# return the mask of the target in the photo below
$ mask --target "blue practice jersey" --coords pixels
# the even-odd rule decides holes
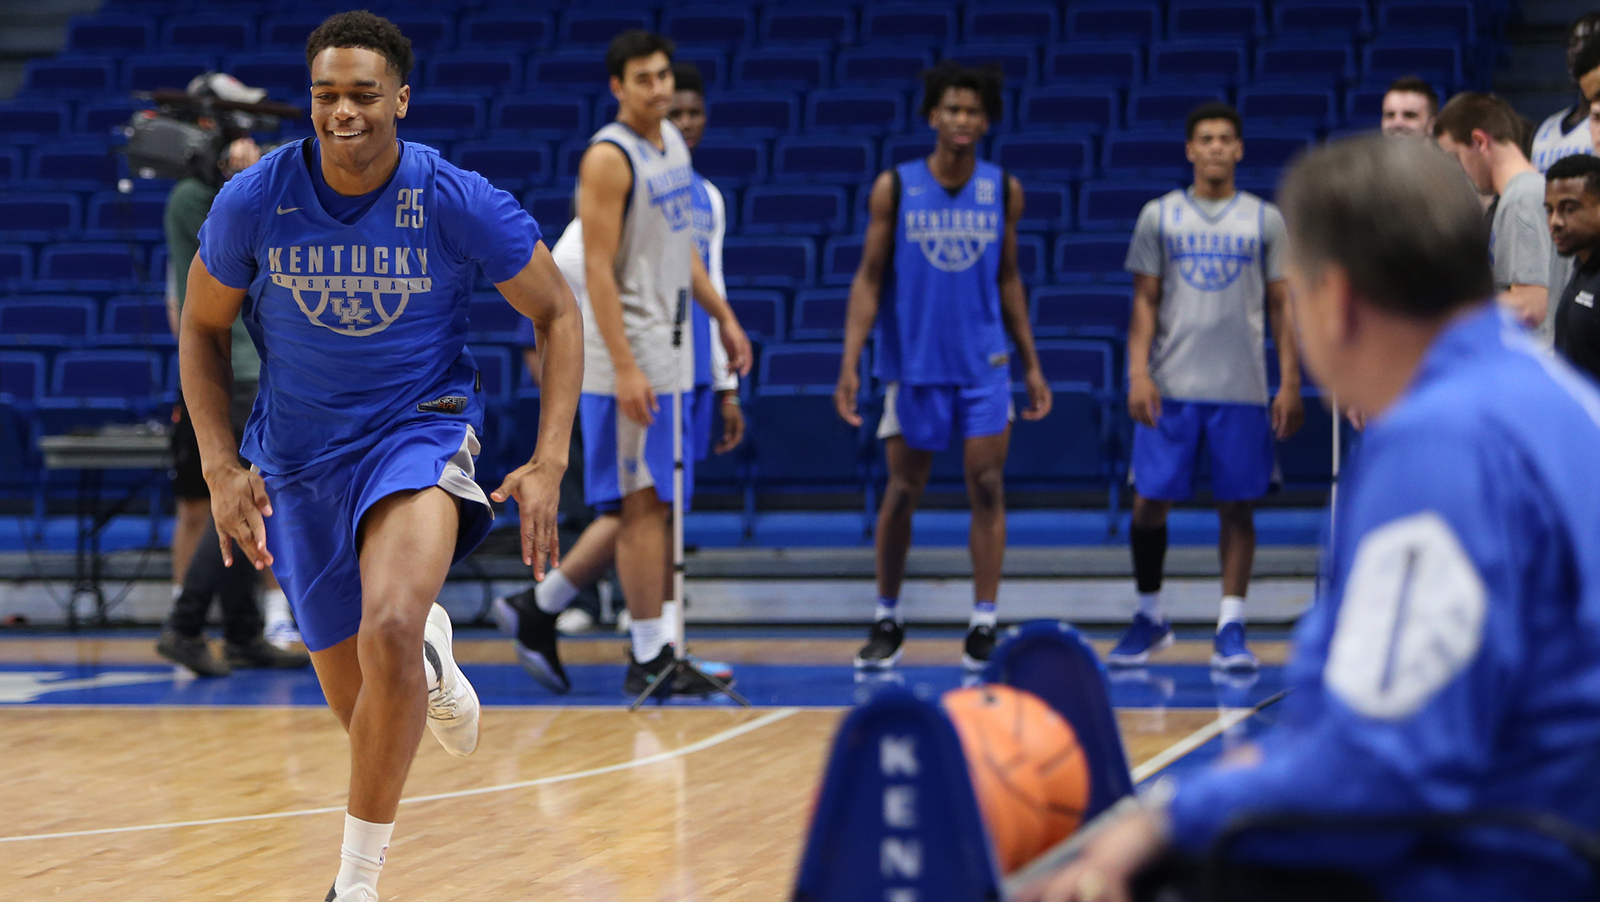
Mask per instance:
[[[718,225],[705,178],[695,172],[690,211],[693,235],[696,251],[707,272],[711,271],[711,248],[713,240],[717,237]],[[713,382],[712,375],[710,316],[698,303],[690,303],[694,349],[694,383],[696,387],[710,386]]]
[[[475,173],[459,170],[427,146],[402,142],[399,166],[377,199],[349,225],[342,223],[321,203],[313,180],[322,181],[311,139],[277,148],[222,189],[200,234],[200,256],[210,273],[226,286],[248,289],[242,316],[262,356],[260,390],[240,454],[269,474],[283,475],[369,446],[404,422],[445,416],[461,419],[482,432],[482,408],[474,359],[466,347],[468,302],[477,264],[494,283],[511,279],[528,263],[540,235],[537,226],[516,200]]]
[[[875,373],[882,381],[921,385],[978,385],[1009,380],[1008,353],[1000,305],[999,274],[1006,208],[1006,178],[999,166],[980,160],[971,179],[954,195],[937,181],[923,158],[900,164],[893,264],[886,276],[877,324]]]
[[[1567,365],[1536,349],[1526,334],[1488,304],[1455,321],[1433,343],[1404,397],[1368,426],[1360,454],[1344,475],[1328,558],[1328,590],[1299,623],[1281,722],[1263,737],[1259,764],[1213,770],[1179,787],[1171,807],[1175,843],[1201,854],[1228,820],[1250,812],[1401,815],[1516,810],[1552,813],[1589,832],[1600,825],[1600,534],[1600,393]],[[1369,830],[1342,834],[1300,833],[1247,841],[1240,851],[1254,859],[1292,865],[1322,865],[1365,874],[1387,898],[1411,902],[1595,898],[1591,874],[1552,842],[1504,832],[1454,832],[1422,842]]]

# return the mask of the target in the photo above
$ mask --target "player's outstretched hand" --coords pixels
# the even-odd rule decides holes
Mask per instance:
[[[232,462],[219,473],[206,475],[211,497],[212,511],[224,564],[231,567],[233,563],[233,545],[235,541],[257,571],[273,564],[273,557],[267,549],[264,518],[272,515],[272,508],[262,479],[259,475]]]
[[[1053,393],[1040,368],[1035,367],[1026,372],[1025,379],[1029,405],[1022,413],[1023,420],[1035,421],[1044,418],[1053,407]]]
[[[654,390],[645,374],[635,365],[628,369],[618,370],[616,378],[616,399],[619,407],[626,416],[641,425],[648,427],[653,423],[655,414],[659,411],[658,401]]]
[[[836,411],[845,422],[854,427],[860,427],[863,421],[857,410],[857,398],[860,386],[859,376],[852,367],[841,370],[834,397]]]
[[[1298,392],[1290,392],[1280,388],[1271,405],[1272,428],[1277,439],[1281,441],[1291,436],[1299,430],[1303,424],[1304,412],[1303,402]]]
[[[742,442],[745,431],[745,422],[742,411],[736,397],[729,397],[720,404],[724,426],[723,437],[713,450],[718,456],[734,449]]]
[[[1160,394],[1152,379],[1147,375],[1130,376],[1128,403],[1129,413],[1134,421],[1151,428],[1155,428],[1162,412]]]
[[[525,564],[533,568],[535,580],[544,580],[547,559],[552,570],[560,566],[557,518],[562,472],[549,465],[531,462],[511,472],[490,498],[500,504],[514,497],[519,507],[522,558]]]
[[[718,323],[720,339],[727,356],[729,370],[746,376],[752,368],[753,356],[750,341],[735,317],[729,316]]]
[[[1103,834],[1093,839],[1072,863],[1054,875],[1026,888],[1019,896],[1019,902],[1131,902],[1130,884],[1135,876],[1159,857],[1166,845],[1166,831],[1162,821],[1148,811],[1140,809],[1110,825]]]

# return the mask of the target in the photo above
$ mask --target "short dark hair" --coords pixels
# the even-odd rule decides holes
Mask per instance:
[[[1439,108],[1439,97],[1433,86],[1423,79],[1413,74],[1396,78],[1387,88],[1385,93],[1413,93],[1418,94],[1426,98],[1429,104],[1430,115],[1437,115]]]
[[[970,89],[978,94],[986,115],[992,124],[998,124],[1003,116],[1003,73],[998,66],[969,67],[952,60],[947,60],[923,73],[924,94],[921,106],[920,116],[925,119],[937,109],[947,91],[951,89]]]
[[[306,45],[306,60],[309,67],[320,52],[332,48],[364,48],[382,55],[399,78],[401,85],[407,85],[415,60],[410,41],[392,21],[365,10],[356,10],[328,16],[309,36]]]
[[[705,93],[704,82],[701,72],[696,64],[687,61],[674,64],[672,68],[676,91],[686,91],[698,94],[704,99]]]
[[[1242,139],[1242,121],[1236,110],[1226,103],[1212,101],[1200,105],[1190,112],[1185,123],[1185,141],[1192,140],[1195,130],[1201,122],[1211,120],[1226,120],[1232,124],[1236,137]]]
[[[1312,273],[1331,262],[1346,271],[1355,292],[1381,309],[1425,320],[1493,295],[1494,283],[1489,254],[1490,227],[1477,196],[1453,159],[1424,142],[1395,140],[1374,134],[1339,140],[1307,153],[1289,169],[1276,195],[1284,215],[1291,253],[1297,263]]]
[[[1579,178],[1584,179],[1584,190],[1600,199],[1600,158],[1587,154],[1574,154],[1560,159],[1553,163],[1545,174],[1547,183],[1552,181]]]
[[[1524,129],[1519,115],[1505,100],[1494,94],[1481,92],[1461,92],[1452,97],[1439,112],[1434,122],[1434,136],[1447,135],[1457,144],[1469,144],[1472,131],[1483,130],[1495,143],[1508,143],[1520,146]]]
[[[606,55],[606,65],[610,76],[622,79],[628,61],[647,57],[661,51],[671,63],[676,50],[676,44],[670,38],[640,29],[630,29],[617,34],[609,44]]]
[[[1585,41],[1573,61],[1571,76],[1575,81],[1600,67],[1600,34],[1592,36]]]

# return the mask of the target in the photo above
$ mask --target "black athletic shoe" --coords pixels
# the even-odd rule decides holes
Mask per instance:
[[[673,694],[699,698],[704,698],[719,694],[723,691],[723,687],[732,687],[736,681],[730,669],[722,671],[709,670],[712,676],[717,677],[723,686],[719,686],[707,676],[708,668],[700,661],[690,656],[688,660],[695,667],[681,669],[673,681]]]
[[[963,667],[970,672],[981,671],[988,663],[996,644],[995,631],[992,626],[980,625],[969,629],[964,644]]]
[[[623,689],[624,693],[631,697],[637,697],[663,677],[672,667],[676,659],[675,648],[668,644],[652,661],[641,663],[634,658],[631,649],[629,653],[629,664],[626,674]],[[664,701],[672,695],[677,681],[658,689],[652,696],[659,701]]]
[[[242,645],[230,643],[225,644],[224,653],[227,665],[233,669],[300,669],[310,665],[309,654],[281,650],[270,643],[263,637],[259,636]]]
[[[903,651],[904,629],[901,624],[891,619],[884,619],[876,622],[872,628],[867,642],[858,652],[855,658],[855,666],[860,669],[877,670],[892,668],[899,662]]]
[[[548,614],[537,606],[532,589],[515,596],[494,599],[492,614],[501,632],[514,637],[519,664],[538,682],[556,694],[567,694],[572,687],[559,658],[558,647],[557,615]]]
[[[156,647],[161,656],[188,669],[199,677],[222,677],[231,674],[231,668],[224,662],[217,660],[204,636],[190,637],[181,635],[169,628],[162,631]]]

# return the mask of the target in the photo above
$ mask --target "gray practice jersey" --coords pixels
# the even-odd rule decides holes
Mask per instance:
[[[1161,278],[1161,296],[1150,362],[1151,377],[1164,399],[1266,405],[1268,401],[1264,348],[1266,283],[1282,279],[1283,218],[1276,207],[1242,190],[1227,200],[1204,200],[1177,189],[1145,205],[1136,224],[1125,267],[1129,272]]]
[[[1496,291],[1502,291],[1514,284],[1547,286],[1551,275],[1553,247],[1549,234],[1544,208],[1544,177],[1536,171],[1527,171],[1512,178],[1496,203],[1492,220],[1490,245]]]
[[[610,141],[628,156],[634,183],[626,204],[614,271],[622,308],[624,329],[635,360],[657,392],[683,391],[692,386],[693,342],[686,325],[677,368],[674,364],[673,327],[679,304],[691,303],[692,260],[695,249],[692,228],[694,177],[689,152],[680,132],[668,121],[661,122],[663,151],[620,122],[612,122],[595,133],[590,142]],[[578,292],[584,322],[585,367],[583,393],[615,394],[615,371],[606,344],[596,325],[589,291]],[[552,253],[565,273],[583,272],[583,253],[580,220],[584,213],[581,208]]]

